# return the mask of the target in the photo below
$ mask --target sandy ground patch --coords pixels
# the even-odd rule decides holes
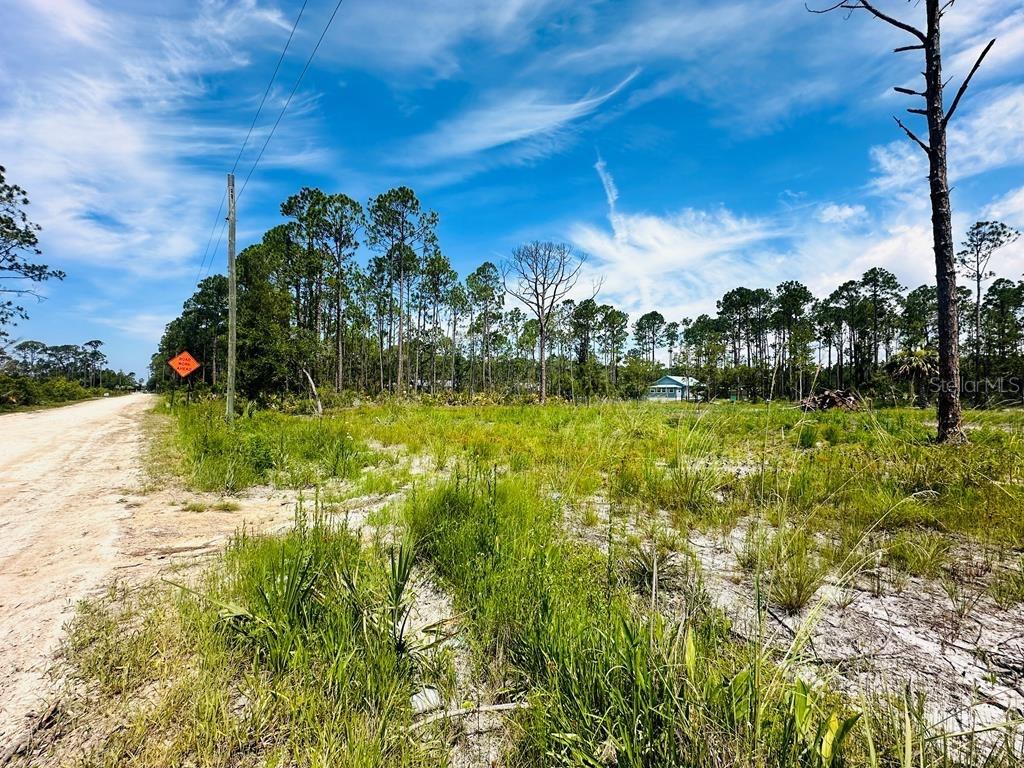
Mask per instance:
[[[800,674],[810,679],[831,679],[841,690],[861,694],[886,693],[899,695],[907,683],[928,696],[927,709],[933,721],[952,733],[1018,721],[1024,712],[1024,604],[1003,611],[975,584],[969,587],[977,592],[977,603],[962,621],[955,619],[950,601],[937,580],[903,576],[898,587],[892,584],[898,574],[886,568],[878,568],[884,585],[877,594],[872,590],[870,574],[838,581],[833,573],[803,611],[791,616],[768,604],[759,622],[753,578],[738,563],[749,521],[743,520],[729,531],[710,534],[693,530],[681,537],[697,561],[708,596],[732,620],[734,633],[747,640],[762,638],[781,652],[787,649],[798,633],[807,633],[807,642],[802,644]],[[589,501],[597,524],[583,525],[578,510],[567,510],[566,527],[569,534],[607,553],[609,503],[597,496]],[[688,600],[682,592],[663,591],[663,612],[679,620],[685,615]],[[615,541],[629,535],[649,544],[649,531],[637,526],[634,519],[627,516],[617,521]],[[681,535],[672,528],[671,516],[663,510],[653,514],[660,530]]]
[[[29,724],[32,713],[41,713],[56,687],[46,674],[75,605],[118,577],[145,578],[173,562],[217,551],[243,524],[262,530],[286,527],[292,520],[295,494],[259,488],[232,502],[239,508],[216,511],[217,499],[172,489],[146,490],[144,416],[154,407],[154,396],[136,394],[41,411],[0,416],[0,670],[0,744],[14,743]],[[184,507],[189,502],[209,505],[204,511],[190,511]]]

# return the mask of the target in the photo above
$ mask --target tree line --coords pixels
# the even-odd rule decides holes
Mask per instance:
[[[102,351],[103,342],[97,339],[80,344],[49,345],[35,340],[25,340],[0,347],[0,411],[17,407],[74,401],[95,395],[99,392],[135,390],[141,385],[134,372],[115,371],[109,367],[107,357]]]
[[[713,392],[730,391],[755,397],[804,397],[813,386],[852,390],[881,396],[894,390],[905,391],[919,404],[926,404],[938,386],[939,298],[935,285],[923,285],[907,290],[892,272],[878,266],[836,287],[828,296],[816,297],[801,282],[787,281],[772,290],[741,287],[728,291],[717,303],[717,315],[682,321],[682,350],[675,364],[704,378]],[[976,289],[956,288],[964,375],[963,388],[975,403],[1021,399],[1021,377],[1024,372],[1024,282],[996,276],[988,267],[996,253],[1020,235],[1000,222],[979,222],[971,227],[957,256],[958,269]],[[664,343],[670,344],[677,333],[665,323]]]
[[[527,391],[546,368],[551,312],[574,284],[582,259],[565,245],[535,242],[518,250],[504,275],[493,262],[485,262],[462,280],[440,249],[436,234],[438,214],[424,209],[412,189],[399,186],[371,199],[365,207],[347,195],[306,188],[282,202],[281,213],[288,221],[267,231],[259,242],[244,249],[237,257],[239,390],[252,399],[276,393],[304,391],[309,381],[341,390],[366,392]],[[164,387],[174,382],[165,360],[186,347],[205,362],[195,378],[213,387],[221,387],[226,366],[227,286],[225,277],[216,274],[203,280],[178,317],[168,325],[151,365],[152,383]],[[506,294],[518,288],[533,318],[521,307],[506,307]]]
[[[19,340],[12,335],[18,323],[28,318],[25,299],[43,300],[38,285],[49,280],[63,280],[66,274],[37,261],[42,254],[38,237],[41,227],[30,220],[27,212],[29,197],[23,188],[7,180],[5,167],[0,166],[0,409],[80,399],[92,394],[89,390],[102,387],[121,389],[138,387],[134,374],[111,370],[101,349],[103,342],[97,339],[81,344],[48,345],[34,340]]]
[[[939,312],[936,286],[923,285],[909,290],[880,266],[818,298],[801,282],[787,281],[775,287],[736,287],[717,300],[717,313],[673,320],[654,310],[634,318],[600,297],[596,287],[588,298],[573,292],[586,256],[561,243],[525,243],[499,265],[487,260],[461,278],[439,247],[436,212],[425,210],[411,188],[397,187],[369,200],[365,207],[348,196],[306,187],[280,205],[285,220],[238,255],[238,384],[243,395],[259,401],[281,393],[306,394],[311,384],[319,391],[473,396],[482,393],[538,397],[548,392],[566,398],[639,397],[662,372],[695,377],[705,397],[798,398],[823,385],[877,395],[900,391],[922,403],[930,398],[930,381],[936,376]],[[968,232],[958,257],[959,270],[975,288],[958,288],[966,367],[979,380],[1020,375],[1024,358],[1024,282],[995,277],[990,265],[1000,248],[1013,241],[1018,233],[1000,222],[979,222]],[[176,378],[165,362],[186,348],[204,363],[194,379],[212,388],[223,388],[226,367],[227,281],[221,274],[205,278],[166,330],[150,368],[153,387],[171,386]],[[974,395],[991,399],[998,394],[982,387],[966,387]]]
[[[50,345],[34,340],[27,340],[16,343],[6,354],[5,369],[7,373],[39,380],[59,378],[78,383],[84,387],[135,389],[139,383],[134,373],[111,369],[108,365],[108,358],[102,350],[103,341],[95,339],[80,345],[74,344]]]

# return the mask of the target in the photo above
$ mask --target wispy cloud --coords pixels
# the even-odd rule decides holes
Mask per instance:
[[[987,220],[999,220],[1015,228],[1020,231],[1024,232],[1024,185],[1008,192],[985,206],[979,218]],[[1015,275],[1019,278],[1024,271],[1024,237],[998,252],[993,267],[1001,274]]]
[[[605,192],[607,202],[609,208],[610,216],[614,217],[615,213],[615,205],[618,199],[619,194],[613,178],[611,174],[608,170],[607,165],[603,158],[599,155],[594,167],[598,174]]]
[[[551,15],[576,4],[564,0],[437,0],[391,0],[386,5],[379,3],[350,3],[332,36],[337,43],[324,53],[347,64],[371,69],[379,73],[393,73],[399,86],[466,74],[462,48],[470,45],[478,54],[484,49],[493,54],[507,54],[527,47],[551,21]]]
[[[254,0],[231,4],[206,0],[195,16],[177,20],[171,28],[169,18],[101,10],[86,1],[21,0],[30,22],[0,57],[0,91],[0,151],[11,176],[32,193],[32,217],[43,226],[42,239],[47,258],[63,265],[85,265],[109,271],[102,284],[127,274],[154,279],[188,274],[196,266],[223,183],[221,170],[210,171],[210,158],[221,157],[226,166],[241,140],[242,122],[218,114],[204,77],[246,64],[246,56],[225,57],[228,48],[243,52],[281,30],[283,21],[278,11]],[[325,162],[326,154],[297,139],[292,145],[279,144],[266,156],[264,165],[311,166]],[[54,31],[69,39],[50,60],[31,55]],[[307,113],[300,98],[289,115],[291,127]]]
[[[959,80],[967,75],[984,46],[993,38],[997,38],[997,44],[986,59],[974,82],[982,86],[1014,74],[1015,68],[1024,58],[1024,4],[1017,0],[974,0],[970,5],[953,11],[944,19],[945,55],[944,70]]]
[[[779,222],[759,217],[743,217],[723,207],[708,211],[689,208],[663,215],[648,213],[625,213],[617,209],[619,193],[612,175],[604,161],[600,159],[595,166],[608,202],[610,229],[578,222],[569,227],[568,237],[589,256],[586,283],[602,281],[602,295],[633,314],[657,308],[671,318],[713,311],[716,299],[726,290],[742,283],[770,281],[778,273],[772,267],[773,253],[785,231]],[[761,274],[751,274],[755,262]],[[759,264],[751,258],[760,256]]]
[[[27,0],[25,7],[26,13],[33,13],[42,17],[53,31],[60,36],[91,47],[98,47],[108,39],[111,29],[103,15],[86,0]]]
[[[643,66],[662,73],[652,85],[634,95],[637,104],[665,97],[674,92],[722,111],[722,128],[737,136],[770,132],[795,111],[819,106],[851,86],[849,74],[836,65],[859,49],[856,29],[847,30],[850,44],[844,49],[828,44],[828,27],[806,12],[802,6],[785,0],[739,0],[726,5],[687,0],[647,0],[632,5],[624,18],[606,19],[608,34],[585,45],[564,45],[561,62],[568,71],[603,72],[611,63]],[[780,49],[779,40],[786,40],[785,49]],[[771,87],[785,81],[786,88]]]
[[[986,217],[1003,220],[1015,227],[1024,227],[1024,185],[1001,196],[985,207]]]
[[[112,315],[100,314],[91,316],[90,320],[98,325],[110,327],[118,331],[124,336],[142,341],[154,348],[158,344],[167,324],[176,316],[177,311],[174,307],[163,313],[145,311],[141,312],[118,312]]]
[[[635,71],[609,89],[600,93],[589,93],[580,98],[568,101],[559,99],[545,89],[531,88],[491,94],[486,101],[442,122],[429,133],[411,141],[412,148],[406,160],[412,165],[426,165],[462,159],[497,149],[513,149],[510,158],[520,160],[545,154],[569,126],[594,112],[628,85],[639,72]]]
[[[686,0],[640,0],[635,3],[607,6],[601,19],[601,35],[560,46],[562,67],[568,71],[603,72],[611,66],[636,65],[661,74],[653,86],[635,94],[635,98],[656,99],[675,92],[718,111],[721,128],[739,137],[775,131],[793,116],[832,107],[847,111],[862,111],[897,102],[890,89],[921,69],[916,59],[892,55],[892,46],[904,43],[905,34],[862,14],[809,14],[804,4],[790,0],[739,0],[725,4]],[[946,15],[944,36],[949,74],[964,77],[984,44],[993,36],[1001,39],[976,80],[983,88],[1012,76],[1024,55],[1024,6],[1017,0],[977,0]],[[924,5],[912,4],[900,12],[910,22],[923,24]]]

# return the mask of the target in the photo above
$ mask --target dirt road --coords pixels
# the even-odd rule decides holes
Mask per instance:
[[[49,692],[43,675],[71,606],[99,584],[114,567],[121,524],[129,513],[119,501],[128,488],[135,488],[140,481],[141,415],[154,403],[150,396],[139,394],[99,400],[49,410],[0,416],[0,670],[0,743],[21,728],[26,714]]]
[[[183,492],[180,488],[145,490],[143,419],[156,403],[153,395],[135,394],[36,412],[0,415],[0,749],[29,724],[27,717],[54,694],[46,673],[76,602],[97,592],[116,577],[143,578],[174,561],[217,550],[241,524],[262,527],[281,525],[291,518],[292,500],[290,495],[266,490],[254,492],[232,504],[230,512],[211,509],[217,498]],[[211,508],[201,513],[183,506],[189,501],[210,503]]]

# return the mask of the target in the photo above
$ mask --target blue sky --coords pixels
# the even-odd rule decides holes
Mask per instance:
[[[279,201],[306,184],[364,199],[393,185],[408,184],[441,216],[441,246],[463,274],[485,259],[500,261],[518,242],[535,238],[568,240],[589,254],[587,283],[603,279],[601,297],[635,313],[657,308],[672,320],[713,310],[716,298],[735,285],[772,287],[784,279],[803,279],[818,295],[878,264],[893,270],[908,287],[932,280],[924,156],[903,138],[890,117],[911,104],[891,86],[914,85],[920,57],[890,52],[906,38],[864,14],[813,16],[799,0],[432,0],[346,0],[239,204],[239,245],[250,243],[278,220]],[[103,338],[114,366],[142,372],[164,326],[191,292],[231,167],[302,0],[5,0],[0,11],[0,160],[10,179],[29,190],[47,262],[69,273],[64,283],[50,285],[16,335],[58,344]],[[1024,1],[961,0],[946,18],[946,65],[954,89],[990,36],[999,38],[958,114],[950,140],[957,235],[978,218],[995,217],[1024,228]],[[311,0],[238,172],[243,179],[335,3]],[[1024,244],[999,254],[995,270],[1018,279],[1024,269]],[[915,22],[923,15],[923,4],[878,0],[882,7]],[[214,256],[214,270],[224,269],[224,242]]]

